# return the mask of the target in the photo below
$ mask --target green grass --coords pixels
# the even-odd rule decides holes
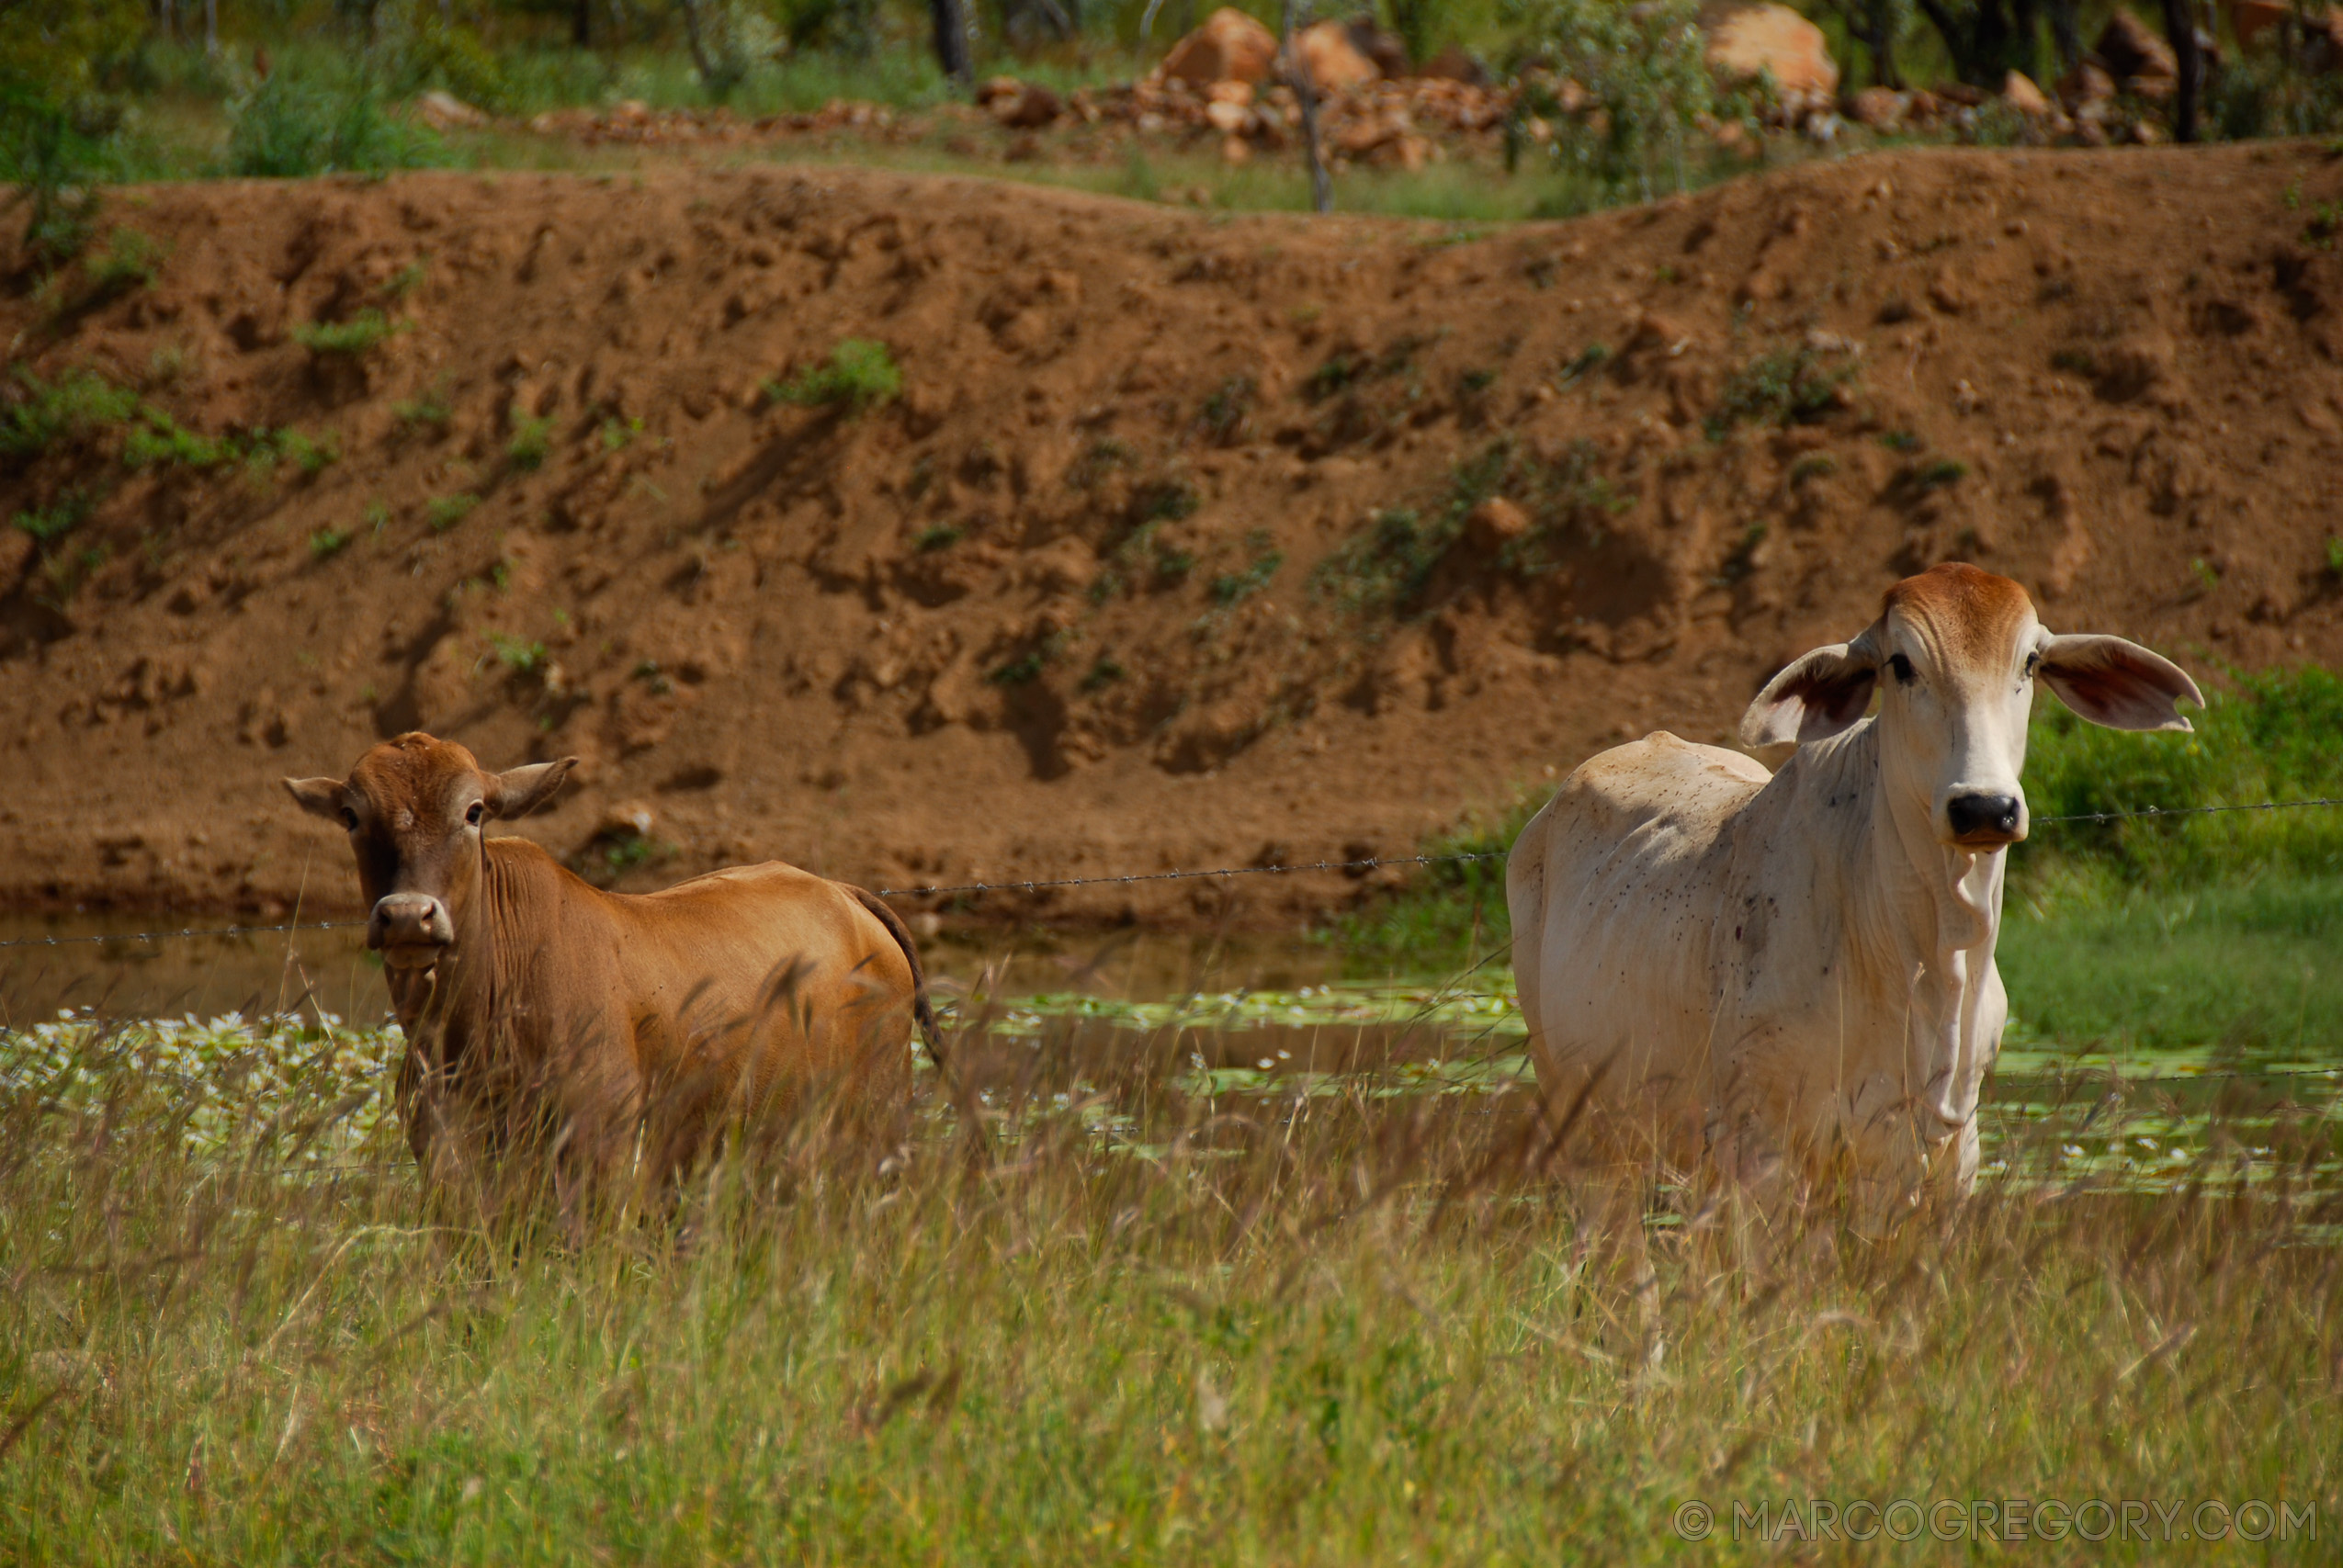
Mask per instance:
[[[885,344],[874,340],[851,338],[839,343],[825,364],[807,367],[785,382],[764,382],[764,389],[770,400],[803,407],[835,406],[858,414],[892,400],[901,391],[902,377]]]
[[[312,532],[308,540],[308,547],[313,558],[320,560],[327,559],[340,553],[350,543],[351,536],[345,532],[329,527]]]
[[[358,358],[391,336],[412,329],[411,321],[388,320],[379,310],[369,307],[360,310],[345,321],[296,323],[290,331],[295,340],[319,355],[336,355]]]
[[[426,518],[434,532],[444,532],[455,526],[472,512],[479,502],[479,496],[469,492],[460,492],[431,500],[426,507]]]
[[[2343,877],[2280,874],[2229,878],[2195,887],[2141,888],[2105,875],[2032,875],[2008,904],[1998,961],[2012,999],[2011,1046],[2092,1050],[2116,1055],[2164,1055],[2187,1052],[2258,1059],[2343,1059]]]
[[[1049,1035],[975,1078],[991,1100],[979,1142],[940,1095],[923,1096],[909,1156],[883,1180],[810,1137],[704,1171],[654,1213],[562,1232],[549,1200],[490,1213],[424,1191],[382,1093],[396,1039],[341,1031],[192,1025],[116,1032],[54,1022],[0,1039],[0,1401],[13,1451],[0,1472],[0,1555],[13,1562],[1555,1562],[1557,1544],[1599,1540],[1607,1562],[1679,1562],[1678,1509],[1812,1498],[2266,1498],[2321,1509],[2318,1533],[2263,1548],[2282,1561],[2326,1561],[2343,1483],[2342,1331],[2330,1237],[2270,1178],[2215,1195],[2058,1179],[2056,1203],[2014,1175],[1990,1182],[1953,1225],[1915,1224],[1878,1246],[1786,1244],[1753,1267],[1720,1224],[1658,1229],[1651,1326],[1667,1348],[1656,1368],[1628,1293],[1578,1255],[1563,1192],[1509,1156],[1527,1097],[1433,1074],[1398,1099],[1375,1077],[1282,1098],[1250,1068],[1070,1079]],[[2064,1170],[2063,1133],[1997,1148],[2027,1170]],[[1731,1562],[1773,1559],[1728,1538],[1701,1550]]]
[[[0,413],[0,456],[25,458],[37,457],[60,442],[81,439],[129,423],[141,411],[141,400],[133,389],[115,385],[94,372],[70,368],[52,381],[44,381],[28,370],[17,371],[26,396]]]
[[[2343,796],[2343,679],[2312,667],[2236,677],[2233,693],[2215,688],[2192,733],[2133,734],[2087,724],[2045,691],[2037,694],[2023,779],[2035,828],[2029,842],[2011,852],[2009,902],[2012,911],[2045,897],[2098,919],[2145,919],[2137,909],[2213,898],[2178,929],[2199,975],[2218,979],[2230,911],[2262,898],[2343,898],[2343,807],[2229,812],[2100,823],[2044,820],[2096,813]],[[1364,972],[1466,961],[1511,942],[1500,859],[1425,867],[1403,895],[1337,922],[1328,934]],[[1545,789],[1426,844],[1425,853],[1501,853],[1549,794]],[[2291,1004],[2299,987],[2290,978],[2274,1008]],[[2029,974],[2080,973],[2054,964]],[[2067,1005],[2047,996],[2032,1010]]]
[[[498,632],[491,632],[486,636],[492,654],[504,668],[516,674],[526,675],[538,672],[547,661],[547,649],[542,642],[525,639]]]
[[[533,471],[541,467],[549,453],[554,421],[550,418],[523,418],[517,421],[513,437],[507,447],[507,457],[515,468],[525,471]]]

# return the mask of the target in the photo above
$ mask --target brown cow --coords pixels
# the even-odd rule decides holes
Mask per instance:
[[[367,750],[347,777],[284,781],[297,804],[346,829],[370,912],[366,944],[381,954],[395,1012],[411,1045],[397,1085],[411,1144],[424,1159],[441,1128],[458,1122],[495,1148],[535,1134],[560,1152],[552,1173],[567,1190],[581,1178],[672,1176],[730,1121],[802,1103],[817,1089],[858,1133],[899,1135],[909,1110],[911,1020],[916,1015],[934,1052],[937,1029],[909,931],[875,895],[777,863],[719,870],[645,897],[606,893],[584,883],[528,840],[485,836],[488,819],[518,818],[554,795],[575,758],[487,773],[463,746],[411,732]]]

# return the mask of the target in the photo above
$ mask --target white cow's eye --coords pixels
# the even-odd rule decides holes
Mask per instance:
[[[1912,684],[1917,679],[1916,671],[1908,657],[1899,652],[1892,656],[1889,661],[1890,668],[1899,683],[1906,685]]]
[[[2041,654],[2037,651],[2029,654],[2023,667],[2023,677],[2031,680],[2036,673],[2041,663]]]

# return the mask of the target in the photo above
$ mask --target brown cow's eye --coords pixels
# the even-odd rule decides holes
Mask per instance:
[[[357,815],[352,808],[345,807],[340,810],[340,816],[346,830],[356,831],[359,825]]]
[[[1890,667],[1899,683],[1906,685],[1913,684],[1917,678],[1916,672],[1908,657],[1899,652],[1892,656],[1889,661]]]
[[[475,827],[480,826],[484,815],[484,803],[476,801],[468,807],[465,818],[467,824]]]

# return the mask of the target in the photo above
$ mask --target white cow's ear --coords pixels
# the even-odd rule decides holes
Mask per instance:
[[[334,822],[337,826],[344,825],[344,812],[346,807],[346,794],[344,780],[317,777],[300,780],[286,779],[281,781],[296,804],[307,813]]]
[[[2127,730],[2191,730],[2190,721],[2177,711],[2176,703],[2184,699],[2202,707],[2205,700],[2192,678],[2168,660],[2126,639],[2107,635],[2072,635],[2052,637],[2043,649],[2039,673],[2069,708],[2095,724]]]
[[[494,776],[484,798],[491,815],[503,818],[512,818],[526,815],[552,795],[579,759],[573,756],[550,762],[518,767]]]
[[[1879,668],[1868,634],[1851,643],[1819,648],[1794,660],[1769,682],[1746,712],[1739,731],[1744,744],[1754,747],[1788,741],[1813,742],[1841,733],[1858,721],[1868,708]]]

